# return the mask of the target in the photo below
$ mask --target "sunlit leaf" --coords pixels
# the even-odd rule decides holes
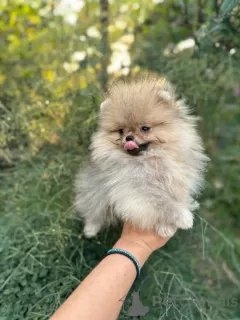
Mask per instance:
[[[86,88],[88,84],[87,83],[86,79],[83,77],[81,77],[79,83],[80,88],[84,89],[85,88]]]
[[[6,78],[6,76],[4,74],[0,74],[0,85],[3,84]]]
[[[39,24],[41,21],[40,17],[37,15],[30,15],[29,14],[28,19],[32,24]]]
[[[10,15],[9,25],[11,26],[15,25],[15,24],[17,20],[17,13],[14,11],[12,11]]]
[[[20,44],[20,40],[16,35],[12,34],[11,33],[8,37],[8,40],[12,43],[10,44],[14,47],[18,47]]]
[[[29,41],[33,41],[36,37],[36,33],[35,28],[31,27],[30,27],[26,29],[27,36]]]

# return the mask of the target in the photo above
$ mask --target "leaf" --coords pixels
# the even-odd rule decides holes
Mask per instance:
[[[12,46],[16,48],[17,47],[20,45],[20,40],[16,35],[12,34],[11,34],[7,37],[8,39],[11,43]]]
[[[30,15],[29,17],[28,15],[28,19],[32,24],[36,24],[35,25],[40,23],[41,21],[40,17],[37,15]]]
[[[10,15],[9,25],[12,26],[14,26],[16,24],[17,18],[17,13],[14,11],[12,11]]]
[[[225,15],[230,13],[239,2],[239,0],[224,0],[220,8],[220,11],[221,15]]]
[[[5,75],[0,73],[0,85],[3,84],[4,80],[5,82],[6,76]]]
[[[223,24],[219,23],[217,24],[216,24],[210,29],[209,33],[220,32],[225,29],[225,26]]]

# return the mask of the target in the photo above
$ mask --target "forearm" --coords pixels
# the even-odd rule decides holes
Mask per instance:
[[[61,320],[65,319],[72,320],[86,319],[105,320],[115,320],[117,318],[122,306],[123,300],[122,298],[126,296],[136,277],[136,269],[132,261],[128,258],[119,254],[114,254],[104,258],[88,276],[52,317],[51,320]],[[120,238],[120,240],[113,247],[123,249],[133,254],[140,264],[142,266],[151,253],[151,250],[129,240]]]

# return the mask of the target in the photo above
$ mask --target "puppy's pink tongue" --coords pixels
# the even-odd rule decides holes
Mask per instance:
[[[129,141],[125,143],[124,146],[124,150],[131,150],[138,149],[139,148],[137,144],[133,141]]]

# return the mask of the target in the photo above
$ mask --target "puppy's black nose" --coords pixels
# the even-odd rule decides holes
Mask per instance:
[[[127,136],[126,137],[126,141],[133,141],[134,140],[134,136],[130,135],[129,135]]]

